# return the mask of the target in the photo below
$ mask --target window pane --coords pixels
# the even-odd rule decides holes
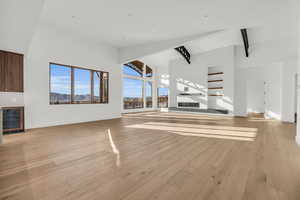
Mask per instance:
[[[70,67],[53,64],[50,64],[50,81],[51,79],[50,86],[50,102],[51,104],[70,103],[71,101],[71,69]]]
[[[84,69],[74,68],[74,103],[76,103],[89,102],[91,99],[91,71],[89,70]]]
[[[93,88],[94,86],[93,91],[93,101],[97,103],[100,103],[101,102],[100,93],[100,84],[101,76],[101,72],[93,72]]]
[[[133,76],[142,77],[143,75],[143,68],[144,64],[142,62],[138,61],[134,61],[129,63],[128,63],[123,66],[123,74]]]
[[[167,108],[168,106],[168,88],[158,88],[158,107],[161,108]]]
[[[143,81],[134,79],[124,78],[123,81],[123,93],[124,109],[128,109],[143,108]]]
[[[151,68],[148,66],[146,66],[146,77],[152,77],[153,73]]]
[[[146,107],[148,108],[152,108],[152,82],[148,81],[146,83]]]
[[[109,87],[109,80],[108,73],[103,72],[102,81],[103,86],[102,89],[103,89],[102,94],[102,102],[104,103],[108,103]]]

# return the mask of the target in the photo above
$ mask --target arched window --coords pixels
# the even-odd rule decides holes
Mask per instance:
[[[123,107],[125,110],[130,109],[135,109],[152,108],[153,104],[153,86],[152,88],[153,82],[153,70],[142,62],[137,60],[123,65]]]
[[[131,76],[143,77],[143,75],[144,63],[143,63],[139,61],[134,61],[126,64],[124,64],[123,69],[123,74]]]

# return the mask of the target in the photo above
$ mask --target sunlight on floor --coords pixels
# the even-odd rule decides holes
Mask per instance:
[[[219,126],[204,125],[192,124],[172,123],[154,122],[147,122],[146,125],[159,125],[164,126],[179,127],[194,128],[218,130],[225,130],[236,131],[253,132],[257,132],[257,128],[242,127],[224,126]]]
[[[257,128],[240,127],[226,126],[217,126],[203,125],[191,124],[171,123],[149,122],[141,124],[137,124],[126,126],[127,128],[144,129],[155,130],[166,131],[170,133],[173,133],[184,136],[191,136],[200,137],[213,138],[226,139],[246,141],[255,141],[257,134]]]
[[[112,138],[111,131],[110,129],[107,130],[108,134],[110,143],[113,153],[116,154],[117,158],[116,156],[116,166],[119,167],[120,167],[121,163],[120,162],[120,153],[114,142]]]
[[[126,114],[123,116],[128,117],[154,117],[163,118],[186,119],[191,119],[195,120],[200,119],[204,119],[208,120],[215,119],[213,120],[220,119],[229,119],[233,118],[229,116],[218,115],[214,115],[200,114],[202,113],[196,114],[183,113],[169,112],[146,112],[142,113],[134,113]]]
[[[183,122],[187,122],[200,123],[198,122],[205,123],[210,123],[210,124],[218,122],[220,124],[225,124],[228,120],[232,120],[232,117],[224,116],[211,116],[203,114],[196,114],[198,115],[192,114],[183,113],[178,114],[174,113],[151,112],[146,112],[144,113],[131,113],[123,114],[122,118],[137,119],[141,119],[146,120],[144,119],[151,120],[170,121],[178,121],[178,119]]]
[[[208,138],[225,139],[233,140],[248,141],[255,141],[255,138],[247,137],[238,137],[232,136],[218,135],[202,134],[185,133],[183,132],[172,132],[170,133],[175,133],[175,134],[184,136],[188,136],[203,137]]]

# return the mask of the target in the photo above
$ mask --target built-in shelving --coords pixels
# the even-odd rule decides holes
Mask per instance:
[[[217,75],[225,74],[222,72],[216,72],[214,73],[208,73],[208,76]]]
[[[216,98],[220,98],[224,96],[223,92],[224,86],[223,87],[224,77],[224,73],[221,67],[215,66],[217,67],[208,67],[207,87],[208,91],[208,97],[212,97],[207,100],[211,102],[211,104],[215,104],[216,103],[212,103],[216,101]]]
[[[223,96],[223,94],[210,94],[207,96]]]
[[[216,90],[223,89],[223,87],[211,87],[207,89],[213,90]]]
[[[214,82],[223,82],[223,80],[208,80],[209,83]]]

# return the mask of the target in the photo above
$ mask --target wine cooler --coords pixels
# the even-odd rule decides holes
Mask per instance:
[[[24,130],[24,107],[4,107],[3,110],[3,133],[5,134],[10,133],[14,133],[23,132]]]

